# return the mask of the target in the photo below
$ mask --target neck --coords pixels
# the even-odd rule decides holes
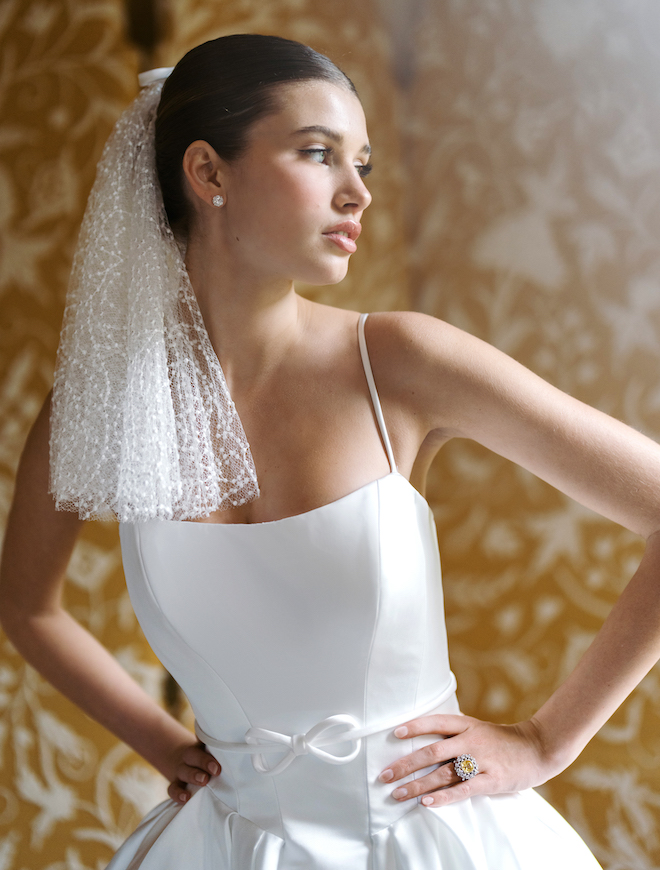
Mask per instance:
[[[232,395],[248,390],[271,371],[283,358],[297,338],[307,303],[297,295],[292,281],[267,279],[255,273],[250,274],[243,264],[240,269],[232,267],[232,258],[221,253],[213,255],[209,252],[218,250],[196,236],[190,239],[186,253],[185,262],[210,340],[219,359]]]

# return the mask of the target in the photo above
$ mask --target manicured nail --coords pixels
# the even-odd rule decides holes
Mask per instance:
[[[379,777],[379,780],[384,783],[390,782],[394,777],[393,771],[391,769],[387,769],[381,773]]]
[[[184,803],[188,800],[189,796],[189,794],[185,792],[180,795],[180,800],[183,804]]]
[[[429,796],[425,796],[424,798],[423,796],[421,803],[426,806],[433,805],[434,801],[433,797]]]
[[[200,783],[204,783],[206,780],[206,776],[207,775],[202,772],[200,772],[195,775],[195,781]]]
[[[399,726],[398,728],[393,731],[394,735],[398,738],[403,738],[407,736],[408,732],[408,731],[407,727],[403,726]]]
[[[399,787],[392,792],[392,797],[396,799],[400,799],[406,797],[408,793],[407,789],[403,787]]]
[[[209,763],[208,768],[209,772],[214,776],[218,774],[219,772],[219,766],[216,762],[213,762]]]

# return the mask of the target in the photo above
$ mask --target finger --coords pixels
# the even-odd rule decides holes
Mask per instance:
[[[211,776],[215,776],[219,774],[221,770],[221,766],[218,762],[211,754],[207,752],[202,744],[198,744],[187,747],[182,754],[182,760],[186,766],[204,771]]]
[[[184,804],[190,799],[190,792],[187,791],[185,783],[175,779],[168,787],[168,794],[170,798],[178,803]]]
[[[212,771],[220,772],[220,766],[216,760],[211,756],[207,757],[207,753],[198,751],[192,749],[183,753],[184,761],[180,763],[176,769],[176,778],[182,782],[198,785],[207,785],[212,775],[218,775]],[[204,769],[203,765],[207,765],[208,769]]]
[[[184,784],[205,785],[208,783],[211,777],[209,773],[195,766],[188,765],[182,763],[177,767],[176,772],[177,780]]]
[[[421,798],[421,803],[426,806],[442,806],[484,793],[492,793],[494,779],[486,774],[481,774],[464,781],[456,774],[451,763],[426,776],[408,783],[396,789],[392,795],[396,800],[403,801],[415,798]]]
[[[419,717],[402,724],[394,730],[394,736],[400,739],[405,739],[417,736],[432,734],[447,737],[463,733],[473,721],[471,717],[452,714],[436,714]]]
[[[402,802],[415,798],[421,797],[429,793],[455,786],[462,782],[454,770],[453,763],[449,761],[436,768],[424,776],[401,784],[392,791],[391,796],[396,800]]]
[[[497,789],[494,779],[487,774],[479,774],[472,778],[430,793],[421,798],[421,802],[424,806],[438,808],[479,795],[496,793]]]
[[[380,774],[379,778],[381,782],[393,782],[408,776],[418,771],[428,767],[446,763],[460,755],[462,751],[457,744],[457,738],[452,737],[434,742],[394,761],[389,767]]]

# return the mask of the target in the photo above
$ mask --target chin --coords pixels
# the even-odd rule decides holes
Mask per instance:
[[[333,268],[309,270],[308,274],[301,274],[298,278],[298,282],[313,286],[327,286],[340,283],[346,276],[348,272],[348,260],[341,264],[334,264]]]

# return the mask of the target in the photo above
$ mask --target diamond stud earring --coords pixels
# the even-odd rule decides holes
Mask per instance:
[[[212,198],[212,202],[214,206],[218,207],[222,207],[224,204],[224,197],[220,195],[216,195]]]

